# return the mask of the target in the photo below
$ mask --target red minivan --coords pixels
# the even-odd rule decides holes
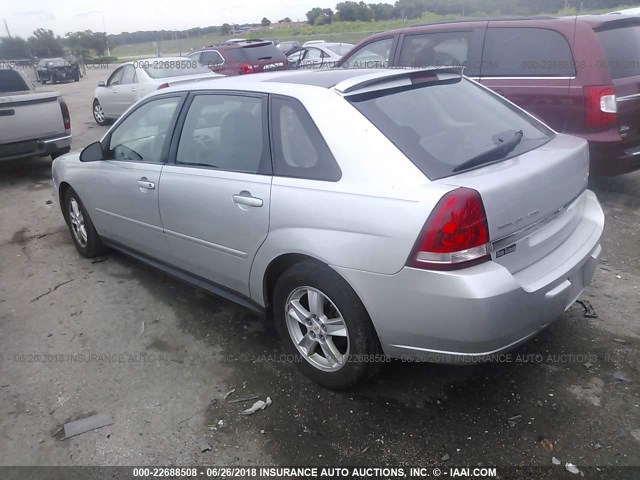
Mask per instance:
[[[452,66],[465,65],[465,74],[504,96],[559,132],[571,134],[587,139],[590,145],[592,174],[615,175],[640,169],[640,17],[594,15],[590,16],[461,21],[417,26],[373,35],[360,43],[342,58],[337,67],[354,68]]]
[[[258,40],[249,40],[219,45],[212,45],[196,51],[188,55],[188,58],[195,60],[201,65],[206,66],[216,73],[229,76],[290,69],[288,58],[270,41]]]

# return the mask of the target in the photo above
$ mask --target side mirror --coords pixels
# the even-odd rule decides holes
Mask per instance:
[[[88,162],[99,161],[104,160],[104,154],[101,142],[94,142],[83,149],[80,155],[80,161],[84,162]]]
[[[98,87],[106,87],[106,85],[105,81],[99,81],[97,84]]]

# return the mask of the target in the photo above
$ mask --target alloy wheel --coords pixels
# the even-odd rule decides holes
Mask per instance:
[[[86,227],[83,215],[79,204],[75,198],[71,198],[69,205],[69,218],[74,236],[81,247],[86,248],[88,239]]]
[[[350,342],[347,326],[340,312],[332,300],[320,290],[310,287],[298,287],[288,297],[285,307],[286,323],[289,334],[296,348],[306,361],[319,370],[332,372],[339,370],[347,364],[350,348]]]

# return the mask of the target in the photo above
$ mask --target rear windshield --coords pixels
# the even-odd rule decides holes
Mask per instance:
[[[454,76],[439,74],[438,79],[409,86],[363,94],[348,98],[351,103],[381,131],[392,142],[430,179],[443,178],[456,173],[456,168],[503,143],[521,135],[521,139],[517,146],[503,158],[496,158],[491,163],[516,156],[538,147],[552,138],[553,132],[540,123],[527,116],[498,96],[489,93],[466,79],[461,81]]]
[[[628,26],[628,27],[599,31],[597,34],[604,48],[607,58],[607,64],[613,79],[625,78],[640,75],[640,26]]]
[[[30,90],[28,86],[20,75],[15,70],[0,69],[0,93],[4,93],[17,92],[23,91]]]
[[[331,45],[327,45],[327,48],[332,51],[341,56],[344,55],[351,50],[351,48],[355,45],[344,43],[346,44]]]
[[[211,72],[211,71],[208,67],[199,65],[195,66],[189,61],[186,62],[182,61],[176,61],[176,63],[185,65],[184,67],[166,68],[158,68],[148,67],[144,68],[145,71],[150,77],[155,79],[190,75]]]
[[[234,55],[234,58],[241,59],[241,61],[245,61],[252,62],[266,60],[283,60],[285,59],[284,55],[277,47],[272,44],[268,44],[266,45],[250,46],[232,50],[234,54],[240,54],[239,58]]]

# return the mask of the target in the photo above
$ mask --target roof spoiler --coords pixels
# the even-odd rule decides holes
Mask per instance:
[[[410,82],[426,75],[424,74],[439,74],[441,73],[458,75],[462,79],[464,72],[464,66],[456,67],[435,67],[415,69],[399,69],[377,70],[376,72],[364,75],[352,77],[335,85],[334,90],[344,95],[348,95],[364,89],[391,82],[405,81]]]

